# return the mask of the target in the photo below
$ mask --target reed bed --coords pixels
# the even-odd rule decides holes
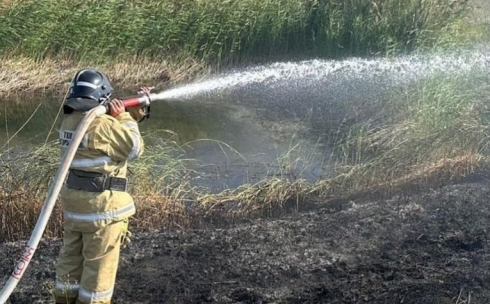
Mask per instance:
[[[447,43],[442,37],[447,37],[467,14],[468,8],[467,0],[376,0],[372,1],[356,0],[243,0],[239,1],[223,0],[210,1],[180,0],[83,1],[79,0],[26,0],[22,1],[3,1],[0,11],[0,54],[18,54],[37,59],[56,58],[61,56],[78,60],[88,59],[103,61],[137,56],[177,62],[191,58],[198,61],[202,60],[217,65],[275,58],[282,56],[317,56],[330,58],[348,56],[366,56],[396,54]]]

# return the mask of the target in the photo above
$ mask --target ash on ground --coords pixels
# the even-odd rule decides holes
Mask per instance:
[[[130,247],[123,250],[113,303],[301,303],[490,303],[490,252],[488,231],[490,227],[490,186],[483,182],[447,186],[442,189],[374,201],[362,199],[331,204],[306,212],[299,212],[280,217],[251,219],[247,222],[189,230],[174,230],[137,233]],[[54,278],[54,267],[61,240],[43,240],[23,278],[10,299],[10,303],[50,303]],[[0,243],[0,284],[5,282],[23,248],[23,243]]]

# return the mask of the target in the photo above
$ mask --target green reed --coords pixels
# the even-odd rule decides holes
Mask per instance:
[[[163,0],[100,1],[62,0],[25,0],[21,1],[6,2],[0,10],[0,54],[22,54],[37,58],[53,57],[62,54],[78,59],[91,58],[105,60],[116,57],[147,56],[158,58],[175,59],[191,57],[217,63],[248,61],[286,56],[320,56],[324,57],[384,55],[410,51],[422,47],[430,47],[446,41],[440,38],[467,14],[467,0],[371,0],[243,0],[239,1],[225,0]]]

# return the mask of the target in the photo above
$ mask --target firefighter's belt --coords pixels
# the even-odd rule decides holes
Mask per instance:
[[[121,178],[108,176],[100,173],[89,172],[78,170],[70,170],[68,176],[67,182],[66,183],[68,188],[78,190],[82,190],[90,192],[102,192],[106,190],[121,191],[127,191],[127,178]]]

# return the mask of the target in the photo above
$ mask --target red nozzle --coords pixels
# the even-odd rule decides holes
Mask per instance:
[[[140,95],[142,96],[131,97],[123,99],[122,100],[126,108],[134,107],[142,105],[149,105],[150,101],[148,96],[146,95]]]
[[[139,106],[141,105],[146,106],[150,104],[150,97],[146,95],[142,95],[138,96],[130,97],[122,99],[121,100],[126,108],[129,108]],[[106,109],[106,113],[109,113],[109,107],[106,103],[105,107]]]

